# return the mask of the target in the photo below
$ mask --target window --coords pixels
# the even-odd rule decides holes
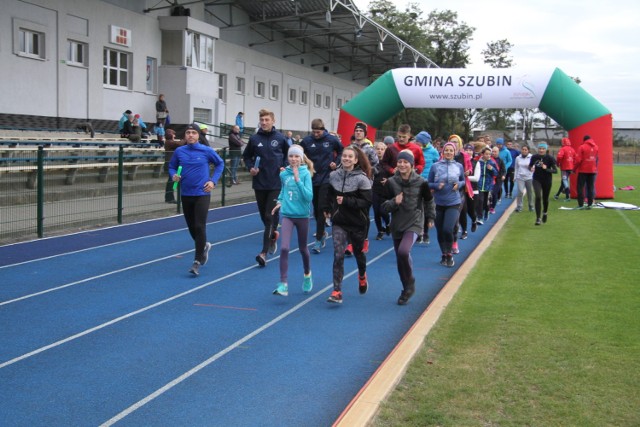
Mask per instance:
[[[218,97],[222,102],[226,102],[227,99],[226,94],[226,87],[227,75],[225,74],[218,74]]]
[[[288,102],[293,103],[295,103],[297,98],[297,90],[294,88],[289,88],[288,101]]]
[[[329,109],[331,108],[331,96],[326,95],[325,98],[325,103],[324,108]]]
[[[245,92],[245,78],[241,77],[236,77],[236,88],[235,90],[237,94],[244,94]]]
[[[87,66],[87,60],[86,56],[87,48],[87,44],[71,40],[68,40],[67,59],[67,63],[70,64],[83,66]]]
[[[123,52],[107,48],[105,48],[103,52],[103,85],[124,88],[129,88],[130,72],[131,67],[130,54]]]
[[[204,123],[211,123],[212,119],[212,111],[209,109],[198,108],[194,108],[194,117],[193,121],[195,122]]]
[[[320,108],[322,105],[322,94],[318,93],[316,93],[315,96],[314,106],[318,108]]]
[[[149,93],[157,93],[157,59],[150,57],[146,57],[146,91]]]
[[[308,92],[304,90],[301,90],[300,97],[300,104],[305,105],[309,104],[308,103]]]
[[[265,96],[265,83],[261,81],[256,81],[255,96],[257,97],[264,98]]]
[[[279,98],[279,85],[275,84],[270,84],[270,99],[274,100],[278,100]]]
[[[186,38],[186,64],[190,67],[208,71],[213,71],[213,49],[214,43],[213,38],[193,32],[188,32]]]
[[[338,110],[342,107],[343,103],[343,99],[341,98],[337,98],[336,109]]]
[[[42,33],[31,31],[26,29],[20,28],[18,32],[19,44],[19,52],[21,55],[44,59],[44,34]]]

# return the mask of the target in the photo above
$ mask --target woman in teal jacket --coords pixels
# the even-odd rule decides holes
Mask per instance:
[[[297,230],[299,251],[302,257],[304,272],[302,288],[304,293],[309,293],[313,287],[310,265],[310,256],[307,244],[307,238],[310,221],[309,217],[310,209],[310,204],[313,198],[312,176],[314,172],[312,162],[305,156],[302,147],[293,144],[288,151],[288,166],[280,173],[281,189],[276,206],[272,209],[272,216],[280,209],[282,215],[281,238],[280,271],[280,281],[273,293],[274,295],[288,296],[288,259],[293,228]]]

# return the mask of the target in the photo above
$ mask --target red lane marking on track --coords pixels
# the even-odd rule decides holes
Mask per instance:
[[[200,304],[196,303],[195,306],[207,307],[211,307],[229,309],[240,310],[253,311],[257,311],[257,309],[255,308],[247,308],[239,307],[225,306],[210,304]]]

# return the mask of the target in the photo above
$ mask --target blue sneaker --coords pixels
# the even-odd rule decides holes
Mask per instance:
[[[273,292],[274,295],[287,296],[288,296],[288,286],[286,283],[280,282],[277,285],[276,289]]]
[[[321,252],[321,247],[323,247],[323,244],[322,246],[321,241],[316,240],[312,248],[312,252],[317,254]]]
[[[320,240],[320,244],[323,249],[326,245],[326,240],[328,236],[328,232],[327,234],[326,230]]]
[[[310,293],[313,287],[313,284],[311,272],[307,275],[304,275],[303,283],[302,288],[304,293]]]

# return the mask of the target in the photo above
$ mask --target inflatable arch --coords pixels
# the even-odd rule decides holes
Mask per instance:
[[[515,69],[495,69],[483,70],[431,68],[427,69],[411,68],[401,68],[388,71],[341,108],[337,130],[339,134],[351,137],[356,121],[367,122],[370,136],[387,120],[405,108],[539,108],[567,131],[575,149],[580,146],[585,135],[591,136],[599,147],[599,163],[596,187],[597,198],[613,198],[613,140],[612,117],[610,111],[584,90],[572,79],[559,69],[532,72]],[[572,191],[575,198],[575,173],[572,182]]]

